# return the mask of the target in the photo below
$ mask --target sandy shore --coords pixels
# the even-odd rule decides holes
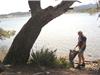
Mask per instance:
[[[5,52],[1,52],[0,50],[0,59],[2,62],[6,54]]]

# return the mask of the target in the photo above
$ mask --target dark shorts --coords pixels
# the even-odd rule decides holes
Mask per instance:
[[[79,49],[79,53],[83,53],[85,51],[86,47],[87,46],[83,47],[85,48]]]

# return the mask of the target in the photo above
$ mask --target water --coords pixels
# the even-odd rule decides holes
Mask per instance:
[[[27,21],[29,18],[29,16],[25,16],[27,17],[23,17],[11,18],[6,18],[0,19],[1,23],[0,21],[0,27],[4,29],[5,30],[15,30],[17,35],[18,31],[19,32],[22,27]],[[12,37],[9,39],[8,39],[1,41],[0,39],[0,44],[1,46],[5,46],[10,47],[11,44],[15,36],[13,37]]]
[[[58,54],[63,55],[67,55],[69,53],[69,49],[73,49],[77,43],[77,36],[78,38],[77,32],[80,30],[82,30],[84,34],[87,38],[87,48],[85,53],[88,58],[91,59],[100,59],[100,43],[99,45],[100,41],[100,30],[99,25],[100,21],[98,20],[97,22],[97,18],[98,14],[94,14],[92,15],[85,13],[66,13],[68,14],[64,14],[58,17],[50,22],[44,27],[42,29],[41,33],[35,43],[33,47],[34,50],[37,49],[43,48],[58,49]],[[29,16],[25,17],[21,17],[13,18],[1,19],[0,26],[1,27],[5,29],[11,29],[16,30],[17,34],[22,27],[28,20],[31,17]],[[9,39],[3,40],[5,41],[0,41],[0,45],[5,45],[9,47],[10,47],[11,43],[12,43],[13,39],[15,36]],[[93,57],[88,57],[91,55]]]

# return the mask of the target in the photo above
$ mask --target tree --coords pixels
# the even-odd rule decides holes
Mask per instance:
[[[6,64],[18,65],[21,64],[26,64],[30,54],[30,51],[37,38],[40,33],[43,26],[44,26],[49,22],[55,18],[59,16],[69,10],[71,5],[75,2],[73,1],[62,1],[61,4],[60,4],[55,7],[50,6],[45,9],[41,9],[35,12],[35,13],[33,12],[32,14],[34,13],[34,15],[32,15],[32,16],[29,20],[22,28],[18,34],[15,38],[9,50],[9,51],[4,59],[3,63]],[[35,7],[36,4],[31,4],[33,8],[34,7]],[[35,10],[31,10],[33,11]]]
[[[40,11],[41,9],[40,5],[40,1],[29,1],[28,4],[29,2],[29,6],[31,10],[30,9],[31,13],[32,16],[36,14],[36,12]]]

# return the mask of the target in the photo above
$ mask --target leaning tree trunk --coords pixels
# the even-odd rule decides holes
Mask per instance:
[[[71,1],[63,1],[62,3],[55,7],[53,7],[51,6],[45,9],[42,9],[39,11],[29,19],[29,21],[25,24],[21,30],[15,38],[10,48],[8,53],[4,59],[3,63],[6,64],[12,64],[16,65],[21,64],[26,64],[29,57],[30,51],[38,36],[40,32],[42,27],[55,18],[59,16],[68,10],[69,10],[69,7],[74,3]]]
[[[36,11],[37,13],[40,9],[41,11],[40,2],[39,0],[35,1],[28,1],[30,9],[31,9],[30,12],[31,10],[31,14],[32,16],[36,14]]]

